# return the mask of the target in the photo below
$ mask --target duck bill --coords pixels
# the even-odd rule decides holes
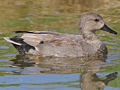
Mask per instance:
[[[106,31],[110,33],[117,34],[117,32],[111,29],[105,24],[104,25],[101,29],[102,30]]]

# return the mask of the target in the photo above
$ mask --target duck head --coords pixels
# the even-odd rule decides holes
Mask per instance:
[[[81,16],[79,25],[79,29],[82,35],[83,34],[88,33],[86,34],[93,32],[91,33],[95,33],[95,31],[99,30],[103,30],[113,34],[117,34],[117,32],[109,28],[104,22],[101,16],[95,13],[89,12],[91,13],[87,13],[82,16]]]

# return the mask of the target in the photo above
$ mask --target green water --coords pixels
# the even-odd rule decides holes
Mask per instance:
[[[78,90],[120,90],[120,34],[119,36],[120,30],[120,0],[113,1],[109,0],[102,0],[98,1],[94,0],[53,0],[23,0],[25,1],[19,0],[1,0],[0,7],[0,90],[13,90],[11,89],[23,90]],[[102,57],[100,58],[94,58],[90,59],[86,58],[54,58],[46,57],[48,58],[39,57],[37,60],[35,56],[31,56],[27,55],[25,56],[21,55],[18,55],[18,51],[9,43],[4,40],[3,37],[12,37],[18,35],[11,32],[20,30],[25,31],[39,31],[43,30],[47,31],[48,30],[55,31],[63,33],[77,34],[79,32],[78,29],[79,20],[80,16],[88,12],[94,12],[100,14],[103,18],[105,22],[108,26],[119,33],[115,35],[102,31],[96,32],[100,40],[104,42],[108,49],[108,55],[107,59]]]

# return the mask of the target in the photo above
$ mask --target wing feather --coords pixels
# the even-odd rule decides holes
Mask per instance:
[[[28,33],[23,33],[21,37],[22,38],[25,40],[23,41],[30,45],[35,47],[41,43],[42,42],[46,43],[53,46],[69,46],[78,45],[76,44],[80,45],[80,42],[78,41],[82,41],[80,39],[82,38],[81,35],[77,35],[65,34],[55,32],[43,31],[34,31],[36,32]]]

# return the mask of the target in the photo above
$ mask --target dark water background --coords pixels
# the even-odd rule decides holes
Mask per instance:
[[[1,0],[0,3],[0,90],[57,90],[120,90],[120,34],[120,0],[63,0]],[[18,55],[18,51],[9,43],[4,40],[3,37],[11,37],[17,35],[11,32],[14,31],[20,30],[25,31],[39,31],[43,30],[47,31],[48,30],[55,31],[63,33],[76,34],[79,32],[78,29],[79,19],[81,15],[88,12],[94,12],[100,14],[103,18],[105,22],[113,29],[119,33],[117,35],[113,35],[109,33],[101,31],[97,32],[99,39],[103,41],[106,45],[108,49],[109,53],[107,58],[103,57],[97,58],[98,57],[90,58],[65,58],[37,57],[29,55]]]

